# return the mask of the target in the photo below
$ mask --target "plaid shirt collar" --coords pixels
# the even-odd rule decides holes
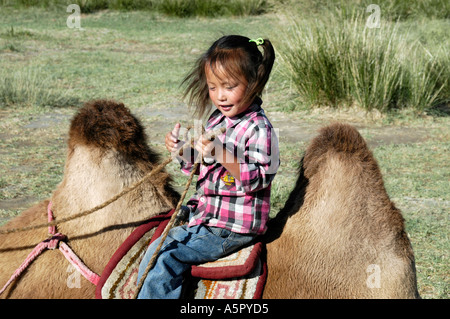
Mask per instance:
[[[219,123],[225,118],[226,123],[226,127],[227,129],[235,126],[239,123],[245,118],[248,118],[248,114],[252,113],[253,112],[255,114],[261,110],[261,108],[262,100],[258,97],[255,98],[255,99],[248,109],[236,116],[230,118],[225,116],[218,110],[216,110],[217,114],[213,116],[210,120],[208,124],[208,127],[213,127]]]

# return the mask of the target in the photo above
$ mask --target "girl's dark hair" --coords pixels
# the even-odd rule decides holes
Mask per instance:
[[[192,70],[185,78],[182,83],[187,86],[184,93],[184,98],[188,97],[188,105],[194,108],[194,114],[201,118],[211,108],[205,68],[208,64],[213,72],[219,65],[227,74],[227,75],[238,81],[245,79],[248,83],[246,92],[242,101],[243,104],[250,104],[257,96],[261,96],[263,90],[269,78],[275,58],[274,48],[269,40],[265,39],[263,43],[259,45],[255,42],[246,37],[238,35],[228,35],[222,37],[213,43],[211,47],[198,59]],[[263,48],[261,52],[258,47]]]

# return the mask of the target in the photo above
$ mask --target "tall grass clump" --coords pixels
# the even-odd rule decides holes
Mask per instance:
[[[159,1],[155,1],[159,10],[168,15],[176,16],[180,17],[199,16],[209,17],[226,16],[258,15],[265,12],[266,2],[265,0],[226,0],[228,1],[220,0],[163,0]]]
[[[444,77],[447,72],[442,70],[449,67],[435,58],[427,56],[425,50],[417,44],[405,41],[399,33],[397,23],[385,23],[381,28],[366,28],[364,17],[356,15],[349,19],[343,19],[328,17],[326,21],[318,20],[302,23],[291,19],[292,30],[286,34],[284,46],[280,51],[283,66],[288,72],[294,86],[304,103],[313,106],[329,106],[336,107],[357,105],[367,110],[377,109],[382,112],[408,107],[412,107],[420,111],[431,108],[444,100],[448,100],[448,96],[443,96],[446,86],[448,89],[448,80]]]
[[[420,47],[415,47],[405,58],[405,62],[410,62],[406,71],[407,75],[405,85],[408,89],[405,93],[408,100],[408,106],[419,111],[424,111],[429,110],[436,106],[445,105],[449,106],[450,100],[450,91],[449,87],[450,73],[450,59],[448,53],[441,55],[438,54],[432,55],[428,52],[424,55],[417,53],[422,51]]]
[[[41,70],[37,68],[27,68],[22,70],[18,70],[10,74],[5,70],[0,71],[0,108],[5,108],[13,106],[42,107],[55,107],[76,106],[81,104],[80,100],[76,97],[69,95],[65,89],[50,76],[44,76]]]

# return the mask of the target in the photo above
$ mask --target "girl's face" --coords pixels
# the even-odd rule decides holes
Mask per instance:
[[[208,63],[205,68],[207,82],[210,98],[216,107],[220,110],[222,114],[228,117],[233,117],[240,114],[247,109],[250,105],[242,105],[241,102],[244,96],[247,86],[247,80],[238,81],[228,76],[220,65],[215,68],[216,74],[214,74]],[[215,76],[218,72],[219,77]]]

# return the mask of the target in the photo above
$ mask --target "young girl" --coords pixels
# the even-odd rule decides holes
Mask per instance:
[[[211,102],[217,108],[209,118],[205,127],[206,132],[224,127],[227,131],[212,142],[201,136],[194,149],[214,161],[208,165],[200,165],[195,195],[186,203],[191,215],[188,224],[171,229],[159,253],[155,265],[146,277],[138,298],[180,298],[183,275],[192,265],[216,260],[252,242],[256,236],[264,234],[269,214],[271,184],[279,164],[278,144],[272,126],[262,110],[260,97],[269,77],[275,58],[274,50],[269,40],[261,38],[254,40],[236,34],[219,38],[197,62],[193,70],[184,81],[187,85],[185,96],[189,96],[189,104],[195,106],[195,113],[201,117],[211,109]],[[178,139],[180,126],[178,122],[172,132],[167,133],[165,141],[166,147],[172,153],[181,147]],[[140,265],[138,282],[160,241],[156,240],[149,247]],[[184,156],[180,159],[182,171],[188,174],[192,169],[194,156],[186,156],[186,151]]]

